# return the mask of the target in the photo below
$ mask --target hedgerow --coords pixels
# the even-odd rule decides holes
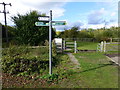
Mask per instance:
[[[23,75],[30,75],[35,73],[39,74],[43,72],[40,71],[43,71],[47,69],[48,69],[49,64],[48,55],[48,48],[38,48],[37,51],[34,52],[34,51],[26,46],[13,46],[7,49],[4,49],[2,53],[2,60],[1,65],[2,63],[2,69],[4,73],[14,74]],[[58,62],[58,61],[56,57],[57,54],[54,54],[52,64],[54,67]],[[40,54],[36,56],[36,55],[33,54],[37,54],[35,53]]]

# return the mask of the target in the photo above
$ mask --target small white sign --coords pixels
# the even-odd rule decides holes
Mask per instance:
[[[43,21],[49,21],[49,17],[38,17],[38,20]]]
[[[62,43],[62,38],[55,38],[54,41],[55,39],[55,43]]]

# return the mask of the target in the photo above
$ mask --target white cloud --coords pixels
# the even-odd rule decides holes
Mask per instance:
[[[67,25],[61,26],[55,26],[56,30],[61,31],[65,29],[68,29],[66,30],[70,29],[75,26],[79,27],[81,30],[81,28],[84,24],[80,21],[72,22],[68,22],[70,21],[66,20],[67,22]],[[64,19],[63,21],[65,21]]]
[[[104,16],[107,11],[106,12],[104,8],[99,9],[101,10],[95,11],[91,11],[89,15],[88,16],[88,24],[98,24],[103,23],[103,14]]]
[[[111,16],[115,16],[116,14],[116,12],[112,12],[111,15]]]
[[[104,8],[101,8],[99,12],[98,10],[98,13],[103,14],[106,12]]]
[[[9,25],[13,24],[11,21],[10,17],[13,16],[15,16],[17,13],[24,14],[32,10],[37,10],[38,12],[45,13],[48,15],[50,10],[53,10],[53,18],[56,18],[64,15],[65,9],[62,7],[67,3],[63,2],[50,2],[53,0],[44,0],[44,2],[42,2],[39,0],[3,0],[0,2],[11,3],[12,5],[12,7],[8,6],[7,4],[6,9],[6,10],[10,12],[10,14],[7,14],[7,19],[8,25]],[[4,23],[4,18],[3,14],[0,13],[0,21],[3,25]],[[0,5],[0,11],[4,10],[3,9],[3,5]]]
[[[118,23],[114,22],[116,23],[111,23],[106,25],[103,23],[104,24],[91,25],[88,24],[87,26],[87,24],[81,27],[84,28],[91,28],[96,29],[106,27],[104,28],[109,28],[115,26],[113,27],[118,27]]]
[[[114,27],[118,27],[118,23],[114,22],[116,23],[110,23],[107,27],[107,28]]]
[[[57,7],[55,8],[51,8],[52,12],[53,19],[56,18],[63,16],[64,16],[65,9]],[[46,11],[44,10],[41,11],[48,14],[46,15],[49,15],[49,10],[51,9],[47,10]]]

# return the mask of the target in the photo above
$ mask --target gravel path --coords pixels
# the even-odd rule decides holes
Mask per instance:
[[[76,59],[74,55],[71,54],[73,53],[67,53],[71,61],[76,65],[75,68],[80,68],[80,64],[77,59]]]

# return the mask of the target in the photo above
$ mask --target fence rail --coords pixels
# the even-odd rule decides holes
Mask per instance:
[[[66,42],[66,44],[74,44],[74,42]]]
[[[66,40],[79,41],[89,42],[93,42],[100,41],[94,38],[64,38],[64,40],[68,41]],[[108,38],[108,41],[111,42],[120,42],[120,38]]]
[[[77,45],[76,41],[72,42],[66,42],[64,39],[64,42],[63,46],[65,47],[63,47],[65,51],[68,47],[69,48],[73,49],[74,47],[74,53],[77,53]]]
[[[118,48],[120,45],[120,43],[118,42],[114,42],[106,43],[106,41],[103,42],[103,41],[97,45],[97,51],[103,52],[112,51],[118,51],[119,48]]]
[[[64,40],[68,41],[66,40],[78,41],[88,41],[93,42],[97,40],[93,38],[64,38]]]

